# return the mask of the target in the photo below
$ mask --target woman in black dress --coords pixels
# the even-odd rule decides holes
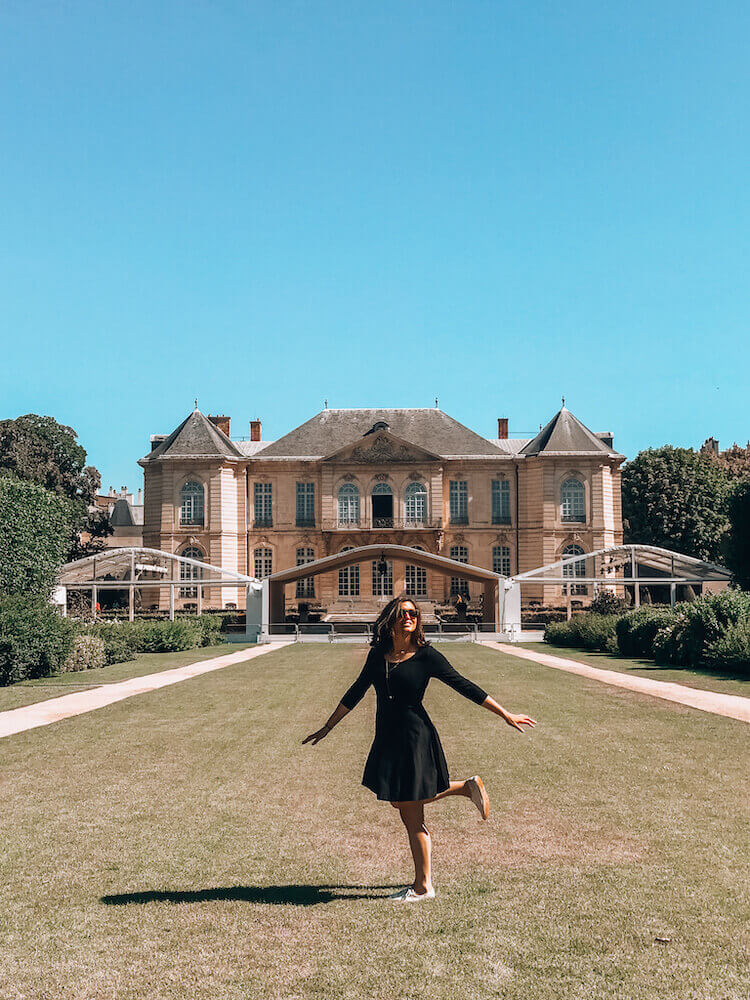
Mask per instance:
[[[402,595],[387,603],[375,623],[371,649],[359,676],[347,691],[325,725],[301,742],[316,745],[362,698],[371,684],[375,687],[377,702],[375,736],[365,766],[362,784],[398,810],[407,831],[415,868],[415,882],[391,897],[406,902],[432,898],[435,894],[431,879],[431,838],[424,822],[424,804],[452,795],[470,797],[485,820],[489,812],[489,800],[479,775],[460,781],[450,781],[447,764],[437,731],[421,702],[430,677],[436,677],[464,696],[500,716],[511,726],[524,733],[523,726],[535,726],[534,720],[524,715],[511,715],[477,685],[457,672],[443,655],[425,639],[419,610],[411,599]]]

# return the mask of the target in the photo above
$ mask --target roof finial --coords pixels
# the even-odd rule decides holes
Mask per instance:
[[[562,408],[565,408],[565,397],[563,394],[562,399]]]
[[[197,396],[194,401],[195,406],[195,410],[199,409],[198,408],[198,401]]]
[[[435,400],[435,407],[438,408],[438,398],[436,395]]]
[[[328,408],[328,398],[324,399],[324,408]]]

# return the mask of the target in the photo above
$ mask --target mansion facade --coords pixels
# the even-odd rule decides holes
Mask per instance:
[[[497,438],[484,438],[437,408],[325,409],[275,441],[262,441],[260,420],[252,421],[250,440],[231,440],[229,416],[205,416],[196,408],[170,435],[152,435],[150,453],[139,461],[144,470],[143,544],[257,578],[360,545],[390,543],[414,547],[510,576],[574,555],[623,543],[619,468],[625,457],[613,450],[612,434],[591,432],[564,405],[533,439],[510,439],[507,418],[498,418]],[[286,603],[322,604],[330,612],[375,612],[394,594],[404,591],[425,607],[448,603],[460,592],[471,600],[477,585],[416,565],[389,561],[387,572],[376,561],[354,565],[287,585]],[[552,605],[572,593],[586,600],[586,585],[572,583],[529,587],[526,597]],[[202,607],[244,607],[243,588],[205,588]],[[200,570],[183,563],[184,586],[178,590],[177,606],[194,605]]]

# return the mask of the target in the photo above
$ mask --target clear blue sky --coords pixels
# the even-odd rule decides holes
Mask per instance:
[[[150,432],[170,432],[194,406],[231,415],[236,436],[258,415],[266,438],[277,438],[323,407],[434,405],[486,436],[495,436],[497,415],[508,415],[512,432],[538,429],[566,397],[569,408],[594,430],[610,430],[625,454],[666,442],[697,447],[711,433],[725,445],[748,438],[748,361],[750,7],[741,2],[456,2],[396,0],[323,2],[8,0],[0,7],[1,365],[0,417],[42,412],[74,427],[107,486],[137,486]]]

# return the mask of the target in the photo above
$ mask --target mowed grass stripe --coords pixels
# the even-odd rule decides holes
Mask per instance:
[[[296,646],[4,741],[0,797],[3,820],[0,946],[0,996],[46,998],[290,998],[495,997],[730,998],[746,996],[747,817],[746,726],[470,646],[441,646],[453,664],[509,708],[537,718],[538,729],[522,735],[435,681],[424,699],[443,741],[453,778],[482,773],[492,800],[491,819],[483,824],[468,800],[449,800],[428,806],[437,899],[401,908],[380,898],[413,877],[405,833],[394,810],[359,785],[373,726],[373,691],[318,747],[300,746],[303,737],[321,725],[362,665],[366,647]]]

